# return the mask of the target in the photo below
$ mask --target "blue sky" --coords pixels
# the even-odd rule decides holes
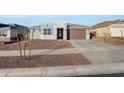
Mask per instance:
[[[41,15],[35,16],[36,15],[32,16],[28,15],[24,15],[20,16],[22,15],[16,16],[18,15],[14,16],[14,15],[12,16],[0,16],[0,23],[15,23],[28,26],[38,25],[42,23],[50,23],[61,22],[59,23],[64,22],[75,23],[84,25],[88,25],[88,26],[96,24],[96,23],[108,20],[124,19],[124,15],[60,15],[62,16],[58,15],[54,16],[55,15],[47,16],[49,15],[44,16],[46,15],[39,16]]]

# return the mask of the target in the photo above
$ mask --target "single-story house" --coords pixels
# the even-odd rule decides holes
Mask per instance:
[[[41,40],[47,39],[51,39],[56,40],[61,39],[65,40],[80,39],[85,39],[87,38],[88,40],[88,35],[86,35],[86,33],[88,34],[88,26],[78,25],[79,24],[64,23],[56,23],[54,24],[43,24],[36,26],[32,26],[30,29],[30,34],[32,34],[33,31],[34,33],[34,37],[32,38],[37,39],[43,39]],[[31,36],[33,35],[29,35]]]
[[[92,26],[90,30],[91,33],[96,35],[93,36],[99,37],[103,37],[107,36],[114,37],[124,37],[124,20],[117,20],[113,21],[105,21]]]
[[[15,24],[0,24],[0,41],[7,42],[12,42],[17,40],[17,37],[16,32],[17,32],[20,39],[23,39],[24,38],[24,34],[25,32],[29,32],[30,31],[29,28],[21,25]]]

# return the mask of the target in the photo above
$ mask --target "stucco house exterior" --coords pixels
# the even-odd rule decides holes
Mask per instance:
[[[105,21],[97,24],[91,27],[90,32],[94,34],[95,34],[96,37],[103,37],[107,36],[114,37],[124,37],[124,21],[122,20],[117,20],[113,21]]]
[[[7,42],[12,42],[17,40],[17,38],[16,31],[18,34],[19,38],[22,38],[23,40],[25,30],[27,32],[31,31],[29,29],[29,28],[21,25],[15,24],[0,24],[0,41]]]
[[[34,37],[32,38],[36,39],[40,39],[45,40],[45,39],[56,40],[60,39],[63,40],[80,39],[85,39],[89,37],[87,36],[86,35],[86,30],[88,33],[89,29],[88,31],[88,26],[78,25],[79,24],[64,23],[55,23],[53,24],[42,24],[38,26],[32,26],[30,29],[30,33],[31,35],[33,31],[34,33]]]

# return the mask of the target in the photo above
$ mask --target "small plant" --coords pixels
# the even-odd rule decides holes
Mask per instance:
[[[16,35],[19,49],[20,53],[20,59],[25,60],[30,60],[31,52],[32,46],[32,42],[34,33],[33,31],[31,38],[29,34],[30,33],[24,32],[24,36],[23,39],[20,40],[20,38],[18,32],[16,32]],[[27,59],[26,56],[26,50],[27,48],[29,52],[28,57]],[[21,41],[21,40],[24,40],[22,44]],[[22,54],[22,52],[23,50],[24,52],[23,53],[25,54]],[[22,51],[22,47],[23,45],[23,49]]]

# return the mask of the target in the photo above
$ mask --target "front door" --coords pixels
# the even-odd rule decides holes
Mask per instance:
[[[63,39],[63,28],[58,28],[57,31],[57,39]]]

